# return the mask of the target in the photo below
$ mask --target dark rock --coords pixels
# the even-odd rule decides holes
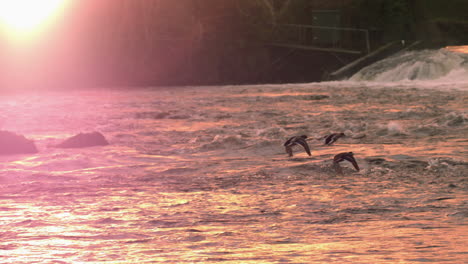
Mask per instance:
[[[108,142],[102,134],[98,132],[92,132],[90,133],[80,133],[67,139],[63,142],[57,145],[56,146],[56,147],[61,148],[81,148],[95,146],[102,146],[110,144]]]
[[[317,95],[313,95],[307,96],[303,99],[308,100],[322,100],[330,98],[331,97],[327,95],[323,95],[319,94]]]
[[[384,158],[374,157],[369,157],[365,158],[366,161],[371,164],[380,165],[387,162]]]
[[[138,112],[140,113],[136,113],[135,117],[138,119],[162,119],[167,118],[170,114],[170,112]]]
[[[18,135],[14,133],[6,131],[0,131],[0,155],[24,154],[31,153],[37,153],[38,151],[33,141],[26,139],[23,135]]]

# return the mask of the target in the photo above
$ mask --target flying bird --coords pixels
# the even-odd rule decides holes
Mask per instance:
[[[306,141],[307,137],[306,135],[302,135],[300,136],[294,136],[288,139],[284,144],[286,152],[288,153],[290,157],[294,155],[293,154],[292,147],[296,145],[301,145],[305,150],[308,155],[311,156],[311,154],[309,146],[307,142]]]
[[[337,172],[338,173],[342,174],[342,170],[339,164],[339,163],[343,161],[347,161],[351,163],[357,171],[360,171],[360,169],[354,157],[354,156],[353,152],[343,152],[345,153],[340,153],[334,156],[333,163],[333,165],[334,167]]]
[[[332,133],[332,134],[324,136],[325,141],[325,145],[331,145],[335,142],[340,138],[345,136],[345,134],[343,133]]]

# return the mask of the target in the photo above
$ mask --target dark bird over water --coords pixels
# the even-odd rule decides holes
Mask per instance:
[[[311,154],[309,146],[307,142],[306,143],[307,136],[305,135],[301,135],[303,136],[295,136],[288,139],[284,144],[286,151],[289,155],[290,157],[293,156],[292,147],[296,145],[300,145],[303,146],[308,155],[311,156]]]
[[[333,133],[324,137],[325,139],[325,145],[331,145],[335,142],[340,138],[345,136],[345,134],[343,133]]]
[[[342,172],[342,170],[339,164],[340,162],[345,161],[349,161],[354,167],[358,172],[360,169],[354,157],[354,156],[353,152],[343,152],[345,153],[340,153],[334,156],[333,163],[333,165],[336,171],[341,174]]]

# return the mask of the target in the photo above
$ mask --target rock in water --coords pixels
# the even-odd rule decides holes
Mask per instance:
[[[56,146],[56,147],[61,148],[81,148],[95,146],[101,146],[110,144],[108,142],[102,134],[98,132],[92,132],[90,133],[80,133],[67,139],[61,143],[57,145]]]
[[[23,135],[18,135],[14,133],[6,131],[0,131],[0,155],[24,154],[29,153],[37,153],[38,151],[33,141],[26,139]]]

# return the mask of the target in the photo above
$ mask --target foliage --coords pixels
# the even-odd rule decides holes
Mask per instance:
[[[270,69],[281,69],[282,73],[288,70],[298,72],[297,68],[309,71],[321,71],[332,68],[325,64],[340,65],[353,58],[341,58],[339,64],[331,54],[294,51],[275,48],[263,44],[274,41],[285,39],[292,34],[292,30],[278,30],[281,24],[314,24],[312,13],[322,10],[338,10],[340,26],[371,29],[371,37],[380,42],[374,48],[390,40],[419,38],[418,32],[430,32],[426,38],[435,36],[434,31],[443,38],[454,39],[466,39],[466,15],[468,11],[468,0],[444,0],[246,0],[93,0],[89,1],[79,1],[78,10],[69,20],[72,26],[65,35],[71,36],[66,45],[79,57],[80,69],[85,68],[96,82],[103,83],[113,82],[117,83],[150,84],[236,83],[269,81],[273,78],[284,79],[280,76],[274,76]],[[361,40],[350,36],[345,38],[341,36],[340,40],[356,43]],[[287,62],[295,65],[281,68]],[[320,61],[311,67],[310,61]],[[428,23],[432,23],[432,27],[424,27]],[[309,76],[302,77],[305,82]]]

